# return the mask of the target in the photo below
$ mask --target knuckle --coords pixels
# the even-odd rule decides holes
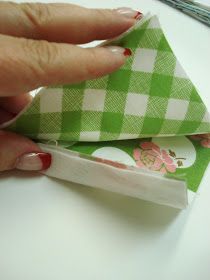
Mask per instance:
[[[98,75],[98,70],[96,66],[95,65],[97,64],[92,62],[97,62],[98,60],[98,56],[96,50],[94,48],[89,50],[89,54],[87,63],[86,68],[87,76],[91,78],[92,77],[97,77]]]
[[[25,53],[29,55],[30,59],[30,65],[33,72],[37,75],[43,77],[43,74],[47,74],[45,73],[48,72],[49,66],[53,64],[56,59],[59,55],[59,49],[56,43],[49,43],[48,41],[40,40],[39,41],[33,40],[24,40],[23,43],[23,48]]]
[[[107,9],[96,9],[97,16],[99,17],[102,22],[107,22],[105,21],[109,19],[113,16],[113,12],[111,10]]]
[[[29,3],[22,3],[24,4],[20,4],[20,6],[26,17],[31,25],[36,28],[40,30],[41,30],[44,25],[52,19],[52,15],[51,11],[50,6],[49,4],[35,3],[37,4]]]
[[[0,38],[0,96],[11,95],[13,91],[14,85],[13,79],[14,81],[17,73],[16,70],[19,69],[21,63],[19,59],[15,54],[15,53],[11,51],[11,45],[2,38]]]

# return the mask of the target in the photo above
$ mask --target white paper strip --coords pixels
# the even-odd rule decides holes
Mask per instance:
[[[161,204],[181,209],[185,208],[187,205],[187,188],[185,183],[186,182],[167,178],[160,174],[155,172],[152,172],[141,169],[135,170],[123,169],[115,167],[102,163],[79,157],[78,153],[74,152],[58,147],[48,145],[40,144],[41,149],[52,154],[53,159],[51,167],[43,173],[49,176],[77,183],[126,195],[139,198]]]

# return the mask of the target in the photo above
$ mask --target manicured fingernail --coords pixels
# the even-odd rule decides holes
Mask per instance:
[[[39,152],[37,153],[31,153],[25,154],[18,158],[15,165],[16,169],[22,170],[35,171],[39,171],[44,170],[50,167],[52,159],[50,154],[48,153]]]
[[[115,10],[115,11],[122,15],[122,16],[126,16],[125,17],[134,19],[138,20],[142,17],[142,13],[138,11],[134,10],[130,8],[124,7],[122,7]]]
[[[132,51],[128,48],[125,48],[124,50],[124,54],[123,52],[124,56],[131,56],[132,55]]]
[[[130,56],[132,55],[132,51],[128,48],[124,48],[116,46],[107,46],[106,48],[108,49],[113,53],[117,55],[121,55],[126,56],[124,57]]]

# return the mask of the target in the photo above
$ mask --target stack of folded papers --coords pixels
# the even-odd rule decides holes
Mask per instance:
[[[45,173],[46,175],[143,199],[179,208],[187,207],[188,195],[193,196],[197,191],[202,178],[210,160],[210,118],[208,110],[195,87],[183,69],[168,43],[156,16],[146,16],[131,29],[119,37],[105,43],[105,45],[118,45],[132,50],[133,55],[129,57],[122,68],[111,74],[101,78],[77,84],[43,88],[35,97],[30,105],[10,122],[4,124],[4,128],[27,136],[40,143],[43,150],[51,153],[53,157],[52,165]]]

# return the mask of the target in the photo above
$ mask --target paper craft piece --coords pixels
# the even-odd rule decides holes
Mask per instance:
[[[45,175],[81,184],[118,193],[125,195],[142,199],[178,208],[185,208],[187,204],[187,194],[184,181],[180,181],[167,178],[163,175],[153,171],[149,171],[134,167],[93,157],[58,147],[41,144],[42,151],[43,150],[51,153],[53,157],[53,161],[51,166],[47,171],[43,172]]]
[[[199,185],[210,160],[210,134],[206,135],[199,135],[187,137],[183,136],[175,137],[154,138],[116,141],[100,142],[96,143],[80,142],[69,145],[69,143],[57,143],[65,149],[54,146],[42,146],[42,148],[51,153],[54,159],[52,167],[44,173],[50,176],[71,181],[78,183],[140,198],[178,208],[184,208],[190,203],[198,189]]]
[[[11,122],[4,124],[6,128],[42,142],[46,139],[46,144],[40,144],[43,150],[51,153],[53,157],[52,165],[45,173],[46,175],[116,192],[183,209],[187,204],[187,193],[194,194],[197,190],[200,182],[210,159],[210,134],[204,134],[210,132],[210,119],[208,111],[195,88],[173,53],[160,27],[157,16],[145,18],[133,28],[118,38],[105,43],[105,45],[117,45],[131,49],[133,54],[121,69],[107,76],[78,84],[44,88],[36,96],[31,105]],[[54,141],[55,146],[48,145]],[[193,135],[188,138],[182,135]]]
[[[210,160],[210,135],[196,135],[188,137],[183,136],[177,137],[151,138],[119,141],[103,142],[94,143],[82,142],[67,146],[64,148],[94,157],[103,159],[102,162],[109,164],[109,160],[117,163],[113,166],[120,167],[120,164],[158,172],[166,175],[172,178],[185,181],[188,189],[194,192],[198,190],[199,185]]]
[[[121,69],[109,75],[99,79],[84,82],[79,84],[59,86],[52,88],[44,88],[34,99],[30,107],[13,122],[8,129],[25,135],[34,139],[39,139],[75,141],[104,141],[124,139],[134,139],[147,137],[198,134],[210,132],[210,119],[206,108],[198,93],[173,53],[164,35],[156,16],[144,19],[128,32],[113,41],[109,41],[106,45],[117,45],[131,49],[133,54]]]

